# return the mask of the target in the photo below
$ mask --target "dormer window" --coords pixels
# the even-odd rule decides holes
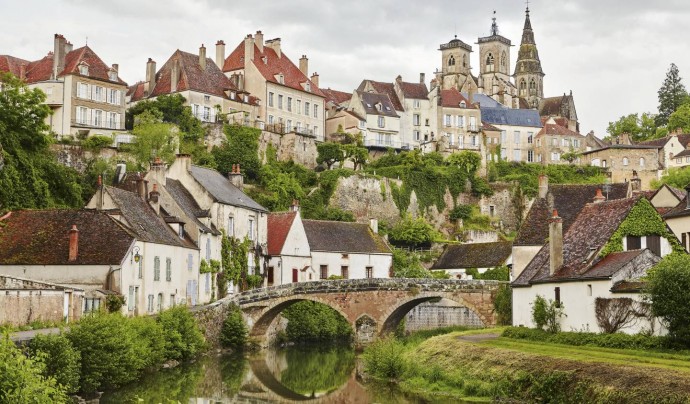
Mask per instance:
[[[383,106],[382,105],[381,103],[377,103],[376,105],[375,103],[375,106],[378,111],[382,111]]]
[[[88,65],[87,65],[83,63],[79,65],[79,71],[81,75],[88,76],[89,72]]]
[[[466,108],[466,103],[465,101],[461,101],[459,104],[461,108]]]
[[[280,84],[284,84],[284,76],[283,74],[279,74],[278,77],[278,81]]]
[[[183,223],[179,223],[178,226],[178,234],[181,239],[184,239],[185,236],[184,225]]]
[[[306,82],[305,85],[305,89],[307,92],[311,92],[311,84],[310,82]]]
[[[118,80],[118,76],[117,71],[111,70],[109,73],[109,80],[112,81],[116,81]],[[88,70],[87,68],[87,72],[88,74]]]
[[[236,96],[236,94],[233,90],[230,94],[230,99],[234,100]]]

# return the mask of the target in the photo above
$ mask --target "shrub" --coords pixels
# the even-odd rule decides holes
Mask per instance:
[[[176,306],[160,313],[157,320],[164,330],[165,342],[165,359],[187,360],[203,349],[205,342],[204,337],[195,320],[188,308],[184,306]]]
[[[493,300],[494,311],[497,317],[498,324],[503,325],[509,325],[512,321],[512,291],[509,285],[505,284],[501,284]]]
[[[430,245],[433,241],[441,237],[440,233],[422,217],[415,219],[408,215],[391,229],[389,233],[389,236],[392,243],[401,245],[417,247]]]
[[[653,315],[659,317],[667,324],[669,336],[688,346],[690,339],[690,255],[673,253],[667,256],[649,272],[648,292],[651,302],[651,308]]]
[[[107,296],[105,300],[106,309],[110,313],[114,313],[119,312],[125,303],[125,297],[122,295],[113,294]]]
[[[641,350],[658,349],[662,349],[668,347],[668,340],[664,337],[641,335],[643,334],[632,335],[620,333],[610,334],[601,334],[582,332],[562,332],[554,334],[538,329],[533,329],[522,327],[509,327],[503,331],[502,336],[507,338],[563,344],[574,346],[592,346],[621,349],[637,349]]]
[[[68,393],[78,392],[79,384],[81,363],[81,355],[72,345],[65,335],[61,334],[47,335],[37,334],[34,339],[30,342],[28,351],[31,357],[43,360],[45,366],[42,373],[45,378],[54,377],[58,384],[62,386]]]
[[[395,379],[400,377],[408,367],[407,363],[403,355],[404,351],[404,344],[394,338],[385,338],[377,341],[368,346],[362,356],[364,362],[365,370],[376,377],[390,379]]]
[[[8,337],[8,335],[0,336],[0,403],[68,403],[68,398],[63,387],[58,385],[53,377],[44,377],[44,364],[39,360],[25,356]]]
[[[351,340],[352,330],[350,324],[335,310],[323,304],[310,301],[302,301],[292,305],[283,311],[282,314],[288,321],[286,332],[289,340],[299,342],[318,341]]]
[[[473,209],[471,205],[466,205],[460,204],[450,211],[449,218],[451,220],[456,220],[460,219],[465,220],[470,218],[473,213]]]
[[[221,331],[220,339],[221,343],[224,347],[229,347],[237,349],[243,348],[247,341],[248,331],[246,324],[245,324],[240,311],[236,305],[231,305],[228,314],[224,322]]]
[[[86,149],[97,151],[105,147],[110,147],[113,143],[113,139],[108,136],[95,135],[87,138],[81,142],[81,146]]]
[[[72,344],[81,354],[81,368],[80,387],[82,392],[91,392],[104,388],[113,388],[135,380],[146,366],[148,361],[148,343],[138,335],[130,320],[119,314],[97,314],[82,318],[78,324],[74,325],[66,335]]]
[[[129,319],[129,323],[135,330],[141,343],[145,345],[146,356],[145,359],[145,367],[152,367],[166,360],[165,353],[165,333],[162,326],[153,317],[135,317]]]
[[[532,319],[537,328],[542,329],[546,328],[547,332],[556,333],[560,331],[560,319],[564,314],[564,308],[562,304],[549,299],[548,301],[541,296],[537,295],[537,296],[532,304]]]

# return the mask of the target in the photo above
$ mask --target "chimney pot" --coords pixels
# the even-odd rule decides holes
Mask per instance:
[[[424,84],[425,82],[425,73],[420,73],[420,84]]]
[[[76,261],[78,257],[78,247],[79,231],[74,223],[69,231],[69,253],[68,260],[71,262]]]
[[[224,65],[225,55],[225,44],[223,40],[218,40],[216,44],[216,57],[215,61],[218,68],[222,70]]]
[[[298,212],[300,209],[299,200],[295,199],[294,198],[292,202],[291,209],[289,209],[293,212]]]
[[[605,201],[606,199],[606,198],[602,193],[602,192],[601,188],[597,188],[595,197],[594,198],[594,203],[600,203]]]
[[[319,87],[319,77],[318,73],[314,72],[311,77],[310,79],[312,83],[315,87]],[[690,146],[690,143],[689,144]]]
[[[375,218],[370,218],[370,227],[373,233],[378,234],[378,220]]]
[[[232,171],[228,174],[228,178],[234,186],[241,190],[243,189],[243,176],[241,173],[240,168],[240,164],[233,164],[233,166]]]
[[[554,275],[556,271],[562,267],[563,263],[563,245],[562,222],[562,218],[558,217],[558,212],[554,208],[553,215],[549,221],[549,246],[550,260],[549,265],[550,275]]]
[[[306,76],[308,77],[308,57],[307,59],[306,55],[302,55],[302,56],[299,61],[299,68],[302,73]]]

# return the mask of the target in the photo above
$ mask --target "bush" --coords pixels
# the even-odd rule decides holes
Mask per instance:
[[[145,344],[145,349],[147,353],[144,365],[146,368],[155,366],[163,362],[167,359],[165,355],[165,332],[162,326],[153,317],[135,317],[129,319],[129,323],[134,329],[139,337],[140,342]]]
[[[62,386],[68,393],[74,393],[79,390],[79,386],[81,362],[81,355],[72,345],[65,335],[61,334],[47,335],[37,334],[34,339],[30,342],[28,351],[31,357],[39,360],[43,360],[45,366],[42,373],[45,378],[54,377],[58,384]]]
[[[428,246],[435,240],[441,237],[440,233],[422,217],[415,219],[408,215],[390,230],[389,235],[391,242],[398,245],[411,246],[413,247]]]
[[[40,360],[26,357],[6,335],[0,337],[0,402],[5,403],[69,403],[64,387],[58,385],[53,377],[44,377],[44,365]]]
[[[364,362],[365,370],[376,377],[390,379],[396,379],[403,375],[408,366],[403,354],[404,352],[404,344],[394,338],[385,338],[377,341],[368,346],[362,356]]]
[[[105,304],[106,308],[109,313],[114,313],[119,312],[125,303],[125,297],[122,295],[118,295],[112,294],[114,295],[108,295],[105,300]]]
[[[498,324],[501,325],[510,325],[512,322],[512,291],[510,286],[506,284],[501,284],[493,300],[494,311],[496,315]]]
[[[532,319],[537,328],[542,329],[546,328],[547,332],[556,333],[560,331],[560,319],[564,314],[564,308],[562,304],[549,299],[548,301],[541,296],[537,295],[537,296],[532,304]]]
[[[74,325],[66,335],[74,347],[81,355],[81,366],[80,389],[84,392],[92,392],[104,388],[114,388],[137,379],[149,361],[148,342],[143,340],[130,320],[119,314],[96,314],[91,316],[84,317],[78,324]]]
[[[667,256],[649,272],[647,291],[651,300],[651,308],[653,315],[659,317],[666,323],[670,337],[686,345],[690,345],[690,311],[690,255],[673,253]]]
[[[641,350],[660,349],[668,347],[668,342],[665,337],[642,335],[643,334],[632,335],[620,333],[610,334],[601,334],[581,332],[562,332],[554,334],[543,330],[520,327],[508,327],[502,332],[502,337],[524,340],[554,343],[575,346],[592,346],[608,348],[625,349],[637,349]]]
[[[456,220],[460,219],[465,220],[470,218],[473,213],[473,209],[471,205],[466,205],[460,204],[450,211],[449,218],[451,220]]]
[[[221,330],[220,341],[223,346],[238,349],[242,349],[247,342],[248,332],[247,326],[245,324],[239,309],[236,305],[231,305],[228,314],[224,322]]]
[[[282,314],[288,321],[286,332],[287,336],[290,341],[300,342],[327,341],[331,342],[336,340],[349,341],[352,335],[352,330],[350,325],[347,320],[340,315],[337,311],[323,304],[310,301],[302,301],[292,305],[283,311]]]
[[[81,142],[81,146],[85,149],[97,151],[105,147],[110,147],[113,143],[113,139],[109,136],[96,135],[87,138]]]
[[[205,345],[204,337],[195,320],[188,308],[184,306],[176,306],[160,313],[157,320],[164,330],[165,342],[165,359],[188,360],[198,352],[202,350]]]

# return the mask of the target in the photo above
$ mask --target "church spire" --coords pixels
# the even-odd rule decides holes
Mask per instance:
[[[543,97],[543,77],[544,75],[538,53],[530,18],[530,10],[528,4],[525,13],[525,20],[521,42],[516,63],[514,75],[519,92],[520,97],[527,99],[530,106],[536,108]]]
[[[496,12],[494,9],[493,14],[491,30],[491,35],[494,36],[495,36],[499,34],[498,27],[496,20]]]

